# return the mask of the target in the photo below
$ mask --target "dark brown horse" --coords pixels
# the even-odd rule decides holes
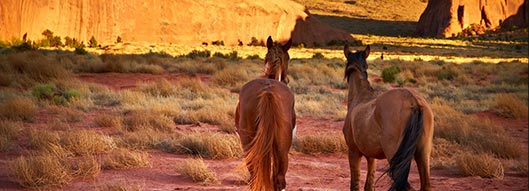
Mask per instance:
[[[371,51],[369,46],[363,51],[352,53],[346,44],[344,51],[347,62],[345,70],[345,77],[349,83],[348,104],[348,111],[344,125],[343,131],[349,150],[348,154],[351,174],[351,190],[359,190],[360,168],[361,157],[366,157],[368,162],[367,176],[364,188],[366,190],[374,190],[375,159],[388,159],[389,165],[388,174],[393,181],[390,190],[409,190],[413,189],[408,181],[408,177],[412,158],[416,161],[420,177],[421,190],[431,190],[429,161],[431,151],[434,128],[433,113],[428,103],[422,97],[412,90],[402,88],[389,90],[377,96],[368,80],[366,59]]]
[[[285,45],[275,44],[272,39],[269,35],[266,45],[268,50],[265,59],[265,63],[264,78],[275,79],[284,83],[288,85],[287,69],[288,71],[288,63],[290,58],[288,52],[290,48],[292,43],[292,38],[287,43],[283,44]]]
[[[235,115],[235,123],[245,154],[245,163],[250,173],[250,187],[252,191],[260,190],[265,191],[285,189],[286,185],[285,175],[288,167],[288,153],[292,143],[293,129],[295,125],[294,96],[293,92],[284,84],[274,79],[260,78],[251,81],[245,84],[240,91],[239,100]]]

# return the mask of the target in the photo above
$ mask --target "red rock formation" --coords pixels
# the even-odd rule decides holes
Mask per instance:
[[[203,42],[210,43],[214,41],[222,40],[227,45],[237,45],[240,39],[244,44],[248,44],[253,37],[263,41],[270,35],[276,40],[285,41],[293,35],[294,43],[303,43],[310,45],[315,42],[322,45],[331,40],[353,40],[350,34],[321,23],[304,11],[304,6],[289,0],[274,0],[264,1],[242,0],[229,1],[221,0],[181,0],[177,1],[155,0],[148,1],[136,0],[0,0],[0,40],[8,40],[12,37],[21,37],[25,32],[31,40],[44,38],[41,34],[45,29],[49,29],[56,35],[63,37],[69,36],[87,42],[92,35],[101,43],[114,43],[119,35],[126,42],[145,42],[156,43],[163,42],[194,45],[199,45]]]
[[[416,34],[420,36],[424,36],[447,37],[454,36],[471,26],[480,25],[488,29],[494,29],[500,26],[503,28],[510,28],[515,26],[519,27],[523,27],[527,26],[529,21],[527,13],[528,9],[527,0],[430,0],[425,10],[421,16],[417,27]]]

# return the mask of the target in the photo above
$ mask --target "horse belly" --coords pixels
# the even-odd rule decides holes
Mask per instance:
[[[356,144],[360,152],[365,156],[374,158],[381,159],[385,158],[384,152],[380,143],[380,129],[379,127],[372,117],[370,117],[369,113],[363,113],[363,115],[359,113],[355,118],[353,126],[353,136]]]

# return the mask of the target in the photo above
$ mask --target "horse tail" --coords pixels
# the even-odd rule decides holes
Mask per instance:
[[[388,170],[389,175],[393,181],[390,190],[395,191],[406,190],[410,186],[408,183],[408,177],[411,165],[411,161],[415,154],[418,142],[423,131],[423,112],[421,107],[419,106],[412,108],[411,116],[404,130],[402,140],[397,151],[393,157],[390,162],[390,166]]]
[[[278,172],[278,157],[276,152],[274,151],[277,146],[277,135],[283,123],[283,119],[279,111],[278,97],[272,92],[268,91],[263,91],[258,96],[257,117],[256,121],[257,127],[256,135],[250,144],[250,147],[245,158],[245,161],[250,171],[254,173],[254,175],[250,181],[250,187],[252,191],[258,190],[262,190],[266,191],[270,190],[274,190],[273,178],[272,175]]]

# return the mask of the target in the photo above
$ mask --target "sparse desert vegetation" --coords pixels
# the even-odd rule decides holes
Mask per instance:
[[[115,44],[102,49],[95,38],[85,46],[75,39],[65,38],[64,45],[50,30],[38,45],[26,47],[21,39],[0,43],[0,162],[0,179],[14,184],[13,188],[52,189],[79,190],[77,186],[97,181],[99,190],[143,190],[146,175],[157,181],[161,173],[165,185],[182,182],[183,187],[206,189],[244,189],[244,185],[231,170],[241,167],[243,153],[234,125],[234,117],[239,91],[242,85],[262,74],[266,49],[256,39],[248,44],[235,47],[225,46],[222,40],[213,41],[214,46],[189,46],[170,44],[149,44],[130,42],[118,36]],[[527,158],[528,76],[527,41],[499,40],[482,37],[443,39],[404,37],[397,36],[410,30],[410,22],[398,23],[403,28],[388,35],[366,34],[353,34],[360,44],[370,44],[373,50],[367,60],[370,83],[378,93],[397,87],[411,88],[424,96],[431,105],[435,115],[434,147],[431,160],[433,176],[438,176],[440,171],[450,179],[472,176],[482,177],[492,185],[498,185],[498,179],[515,182],[527,176]],[[325,189],[330,183],[348,189],[347,148],[341,131],[347,108],[347,84],[344,79],[343,41],[306,49],[303,44],[290,48],[289,87],[295,94],[298,132],[290,153],[289,188]],[[324,21],[348,22],[345,14],[352,12],[339,5],[345,3],[349,7],[374,6],[363,1],[331,2],[298,0],[306,5]],[[111,173],[123,176],[135,171],[134,183],[112,182],[103,179],[112,179]],[[383,173],[387,162],[381,161],[376,173]],[[332,174],[331,180],[315,171],[320,170]],[[405,15],[396,15],[408,21],[413,19]],[[380,28],[374,28],[376,34],[384,31]],[[344,29],[355,32],[348,24]],[[432,184],[443,184],[438,178]],[[362,12],[368,15],[376,13]]]

